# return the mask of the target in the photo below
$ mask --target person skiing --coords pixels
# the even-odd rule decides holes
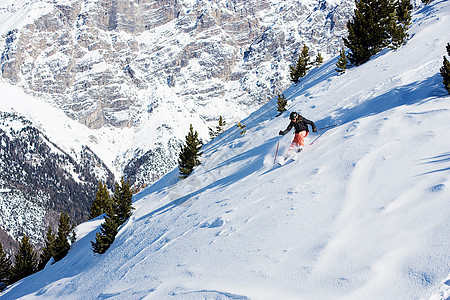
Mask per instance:
[[[279,135],[286,135],[294,126],[295,130],[294,138],[287,152],[286,158],[290,156],[291,152],[296,148],[299,153],[303,149],[304,145],[305,138],[308,136],[309,132],[307,124],[311,126],[313,132],[317,132],[317,128],[313,122],[303,117],[296,112],[291,112],[289,117],[291,121],[288,126],[284,131],[282,130],[279,131]]]

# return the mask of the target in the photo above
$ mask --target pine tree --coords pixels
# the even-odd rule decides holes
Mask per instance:
[[[340,55],[336,64],[336,69],[335,69],[338,73],[342,74],[346,72],[348,61],[344,48],[341,48],[340,53]]]
[[[216,126],[216,130],[209,128],[209,134],[211,139],[213,139],[223,132],[226,125],[226,123],[223,119],[222,116],[219,117],[218,126]]]
[[[20,243],[18,251],[15,257],[15,263],[12,269],[12,282],[15,282],[36,272],[37,270],[37,254],[35,251],[33,246],[30,241],[28,236],[24,235]]]
[[[392,26],[390,30],[391,40],[389,47],[393,49],[397,49],[403,45],[405,44],[409,37],[409,35],[405,29],[407,27],[405,27],[400,23],[394,22],[393,20],[392,25]]]
[[[292,82],[297,83],[299,80],[299,78],[306,76],[307,71],[311,68],[311,65],[309,61],[310,60],[309,49],[305,44],[302,49],[302,51],[297,61],[296,67],[290,66],[290,77]]]
[[[128,180],[126,181],[122,176],[120,184],[116,182],[114,193],[112,197],[113,201],[113,209],[114,217],[116,218],[116,222],[118,226],[122,225],[131,215],[132,208],[132,196],[133,196],[130,185]]]
[[[396,14],[398,21],[408,28],[411,24],[411,12],[413,8],[412,4],[411,4],[410,0],[398,0],[396,4]]]
[[[443,58],[443,65],[440,69],[440,73],[443,78],[443,82],[444,86],[450,94],[450,63],[448,59],[447,59],[445,55]],[[447,53],[450,58],[450,43],[448,43],[446,47]]]
[[[4,252],[2,244],[0,242],[0,282],[8,283],[10,279],[11,271],[11,262],[7,254]]]
[[[221,134],[225,130],[226,122],[227,121],[223,120],[222,116],[219,116],[219,119],[217,129],[217,135]]]
[[[69,239],[71,231],[73,230],[73,226],[71,226],[70,222],[70,218],[66,212],[60,214],[59,225],[58,230],[54,244],[54,256],[53,256],[55,261],[59,261],[66,256],[70,248],[70,244],[68,239]]]
[[[47,231],[45,245],[42,249],[41,251],[40,260],[38,267],[39,270],[42,270],[51,258],[55,256],[54,251],[55,245],[56,235],[52,230],[50,226],[49,226]]]
[[[409,35],[407,32],[411,23],[411,11],[413,8],[409,0],[397,0],[394,6],[396,11],[392,12],[391,21],[391,27],[389,32],[391,37],[390,48],[396,49],[405,44],[409,37]]]
[[[197,131],[194,132],[193,127],[191,123],[189,132],[186,138],[185,145],[181,146],[181,151],[179,155],[178,163],[179,173],[179,178],[183,179],[187,177],[192,173],[193,169],[201,163],[199,159],[202,154],[200,151],[203,144],[199,139]]]
[[[359,65],[367,61],[373,56],[391,43],[391,37],[393,30],[399,28],[392,26],[396,21],[395,6],[392,0],[355,0],[356,7],[353,20],[347,21],[348,36],[344,40],[344,44],[350,51],[348,58],[352,64]],[[401,35],[397,32],[397,38]]]
[[[320,52],[319,51],[315,59],[314,64],[317,68],[318,67],[323,63],[323,57],[322,57]]]
[[[114,241],[118,231],[117,217],[116,217],[108,213],[104,216],[105,220],[102,224],[100,228],[100,232],[96,232],[96,238],[95,242],[91,242],[92,248],[94,253],[102,254],[106,252]]]
[[[111,210],[106,212],[104,219],[105,219],[100,228],[100,232],[96,233],[96,238],[95,242],[91,242],[92,248],[94,253],[104,254],[114,241],[118,232],[118,228],[130,217],[133,209],[132,204],[132,196],[133,196],[128,179],[126,182],[122,176],[120,184],[116,182],[114,193],[111,199],[113,204]]]
[[[276,116],[282,115],[281,114],[286,111],[287,102],[286,98],[284,94],[280,95],[278,95],[277,106],[277,111],[280,113]]]
[[[109,194],[109,193],[105,183],[104,185],[100,180],[99,182],[97,191],[96,196],[90,209],[90,219],[96,218],[98,216],[102,214],[112,210],[112,201]]]

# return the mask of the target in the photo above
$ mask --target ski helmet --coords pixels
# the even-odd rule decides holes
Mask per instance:
[[[298,117],[298,113],[294,112],[291,112],[290,116],[290,120],[293,120]]]

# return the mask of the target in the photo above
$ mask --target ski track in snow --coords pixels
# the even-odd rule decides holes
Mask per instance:
[[[450,155],[449,124],[450,98],[443,88],[438,73],[446,43],[450,40],[449,1],[435,1],[415,13],[410,42],[397,51],[385,50],[364,65],[347,70],[346,74],[338,76],[334,71],[335,58],[309,74],[297,86],[293,85],[285,92],[290,108],[315,121],[319,128],[335,124],[339,125],[308,137],[306,146],[297,159],[281,167],[273,164],[276,147],[279,141],[279,156],[286,152],[293,134],[278,137],[277,132],[288,125],[287,114],[275,118],[276,98],[241,122],[247,126],[243,136],[237,128],[229,129],[204,147],[203,163],[185,180],[178,180],[176,169],[134,197],[134,215],[122,226],[112,247],[103,255],[94,255],[89,247],[101,222],[101,217],[78,226],[78,239],[66,258],[8,288],[1,296],[7,299],[198,299],[417,299],[446,300],[450,296],[449,215]]]

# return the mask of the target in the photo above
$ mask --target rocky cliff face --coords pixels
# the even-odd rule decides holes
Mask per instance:
[[[170,89],[175,97],[181,99],[190,112],[197,113],[206,120],[215,120],[220,113],[233,120],[233,115],[226,112],[213,112],[218,106],[210,103],[233,103],[235,110],[253,108],[273,97],[288,85],[287,66],[294,62],[303,43],[309,44],[313,55],[319,51],[326,56],[334,54],[338,49],[353,4],[345,2],[334,4],[324,1],[284,1],[276,2],[267,0],[249,1],[152,1],[97,0],[93,1],[74,1],[64,5],[56,3],[53,11],[22,28],[11,30],[3,36],[4,44],[1,60],[2,77],[13,83],[21,85],[28,91],[47,98],[73,118],[92,128],[98,128],[107,124],[119,127],[135,125],[144,108],[149,105],[153,108],[165,100],[158,96]]]

